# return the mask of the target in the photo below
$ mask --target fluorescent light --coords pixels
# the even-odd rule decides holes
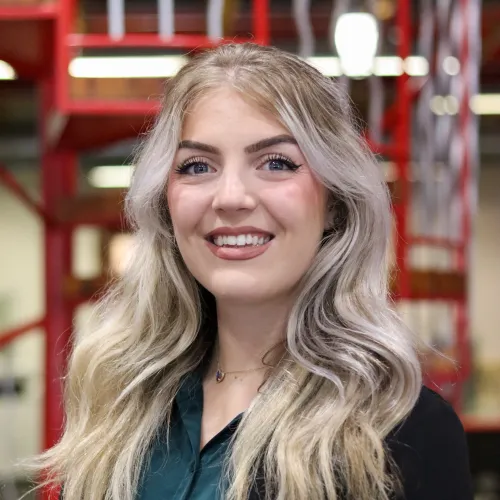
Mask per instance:
[[[377,76],[399,76],[403,74],[403,68],[402,59],[399,57],[381,57],[375,57],[373,68],[373,73]]]
[[[330,77],[338,77],[342,75],[342,71],[340,63],[340,59],[337,57],[321,57],[311,57],[307,58],[307,62],[314,67],[324,75]]]
[[[431,99],[429,104],[431,109],[434,114],[441,116],[445,114],[446,114],[445,99],[442,95],[436,95],[431,98]]]
[[[340,57],[342,69],[347,76],[358,77],[369,75],[373,69],[374,59],[377,49],[379,35],[377,21],[373,15],[368,13],[347,13],[341,15],[338,19],[336,24],[334,37],[337,50]]]
[[[72,77],[79,78],[166,78],[174,76],[183,65],[187,62],[187,58],[180,56],[137,56],[127,57],[79,57],[72,60],[69,66],[69,72]],[[379,56],[372,61],[373,71],[376,76],[399,76],[406,67],[411,71],[410,75],[419,76],[427,74],[428,64],[425,58],[416,56],[408,58],[403,66],[400,58],[396,56]],[[340,58],[327,56],[317,56],[306,59],[310,64],[326,76],[337,77],[344,74]],[[369,76],[371,70],[363,76]]]
[[[79,57],[74,59],[70,62],[69,69],[70,75],[76,78],[164,78],[174,76],[186,62],[187,58],[183,56],[135,56],[131,57]]]
[[[130,165],[123,165],[121,166],[102,166],[94,167],[89,173],[89,181],[92,186],[99,188],[125,188],[129,187],[134,167]]]
[[[2,60],[0,60],[0,80],[13,80],[17,78],[16,72],[12,66],[6,62]]]
[[[453,76],[458,75],[459,72],[461,67],[460,62],[456,57],[451,56],[447,56],[443,61],[443,70],[449,75]]]
[[[407,74],[411,76],[426,76],[429,72],[429,64],[425,57],[421,56],[410,56],[405,59],[404,69]]]
[[[454,96],[453,95],[449,95],[444,98],[444,108],[446,113],[450,115],[456,115],[459,111],[460,108],[458,99]]]
[[[475,114],[482,115],[500,115],[500,94],[480,94],[472,97],[470,101],[470,106],[472,110]]]
[[[402,59],[397,56],[380,56],[374,58],[373,65],[373,72],[376,76],[385,77],[393,77],[400,76],[407,65],[402,63]],[[326,76],[333,77],[341,76],[343,73],[340,59],[337,57],[321,56],[307,58],[307,62],[317,69]],[[415,74],[412,76],[421,76],[427,74],[428,68],[427,60],[423,63],[415,55],[416,62],[410,63],[410,69]],[[363,76],[370,76],[368,74]]]

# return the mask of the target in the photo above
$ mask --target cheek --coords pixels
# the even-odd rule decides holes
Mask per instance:
[[[173,181],[167,188],[167,201],[173,224],[175,230],[181,232],[193,227],[198,221],[201,213],[203,213],[202,207],[203,199],[196,191]]]
[[[325,218],[326,189],[314,179],[311,174],[297,174],[297,178],[292,182],[284,184],[277,190],[271,190],[265,193],[267,204],[278,222],[282,225],[285,230],[293,230],[299,232],[318,233],[318,238],[320,238],[323,231]]]

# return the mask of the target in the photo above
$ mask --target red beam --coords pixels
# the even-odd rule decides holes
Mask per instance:
[[[124,35],[121,39],[116,40],[112,39],[108,34],[72,34],[67,36],[66,42],[69,47],[80,48],[108,49],[117,48],[171,48],[186,49],[209,48],[220,44],[220,40],[214,40],[209,38],[205,35],[191,34],[178,34],[166,39],[161,38],[158,34],[154,33],[136,34],[133,33]],[[254,38],[246,37],[231,37],[229,41],[237,43],[254,42],[259,41]]]
[[[0,183],[4,184],[11,192],[29,208],[42,218],[46,223],[50,223],[52,219],[43,207],[31,198],[31,197],[8,170],[0,165]]]
[[[55,3],[50,3],[33,6],[0,6],[0,20],[26,20],[49,19],[55,18],[58,12],[58,5]],[[62,2],[66,0],[58,0]]]
[[[70,101],[65,111],[73,115],[93,115],[132,116],[134,115],[146,117],[157,113],[161,107],[161,102],[158,100],[108,100],[81,100],[79,101]]]
[[[2,333],[0,333],[0,350],[6,347],[7,345],[21,336],[32,330],[45,327],[45,319],[39,319],[39,320],[31,322],[16,328],[5,331]]]
[[[408,238],[409,244],[422,245],[428,245],[440,247],[449,249],[454,250],[458,250],[462,249],[464,245],[462,242],[454,241],[445,238],[441,238],[425,236],[415,236]]]

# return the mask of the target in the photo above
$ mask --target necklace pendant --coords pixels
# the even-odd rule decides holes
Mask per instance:
[[[215,378],[217,383],[221,383],[224,379],[226,374],[219,369],[216,371],[216,375]]]

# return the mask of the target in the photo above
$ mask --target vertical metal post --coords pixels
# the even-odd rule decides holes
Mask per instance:
[[[168,38],[173,36],[175,32],[175,23],[174,4],[174,0],[158,0],[158,28],[159,34],[161,38]]]
[[[225,0],[208,0],[207,5],[207,35],[211,40],[215,41],[219,41],[224,35],[224,31],[223,27],[224,23],[224,8]]]
[[[398,269],[398,286],[397,297],[408,298],[410,294],[410,284],[408,264],[408,214],[410,205],[409,167],[411,136],[411,95],[409,87],[409,76],[405,71],[397,80],[397,97],[399,118],[397,122],[393,136],[393,143],[398,146],[399,153],[395,161],[397,167],[400,198],[394,207],[397,228],[396,249],[396,262]],[[411,33],[410,4],[409,0],[399,0],[396,18],[398,30],[398,55],[404,62],[410,54],[411,46]]]
[[[269,45],[270,43],[269,0],[253,0],[253,31],[256,43],[263,45]]]
[[[55,63],[55,79],[53,82],[54,86],[53,90],[55,97],[55,103],[58,113],[65,113],[69,107],[69,76],[68,69],[71,58],[70,49],[67,43],[67,37],[73,31],[76,6],[75,4],[76,0],[64,0],[59,3],[59,14],[55,22],[56,27],[55,34],[54,49]]]
[[[111,38],[115,40],[119,39],[123,37],[125,33],[125,19],[124,0],[107,0],[108,14],[108,33]]]
[[[70,343],[73,315],[72,307],[64,300],[64,280],[71,272],[72,233],[70,228],[61,226],[52,221],[45,223],[45,288],[46,322],[45,353],[45,393],[43,445],[44,449],[50,448],[59,440],[63,425],[62,390],[61,378],[65,372]],[[41,129],[42,154],[41,158],[43,203],[47,212],[52,215],[60,198],[74,193],[76,185],[76,166],[74,154],[55,149],[47,143],[47,118],[55,100],[53,79],[46,79],[41,85],[42,100]],[[55,500],[57,492],[48,488],[42,494],[42,500]]]

